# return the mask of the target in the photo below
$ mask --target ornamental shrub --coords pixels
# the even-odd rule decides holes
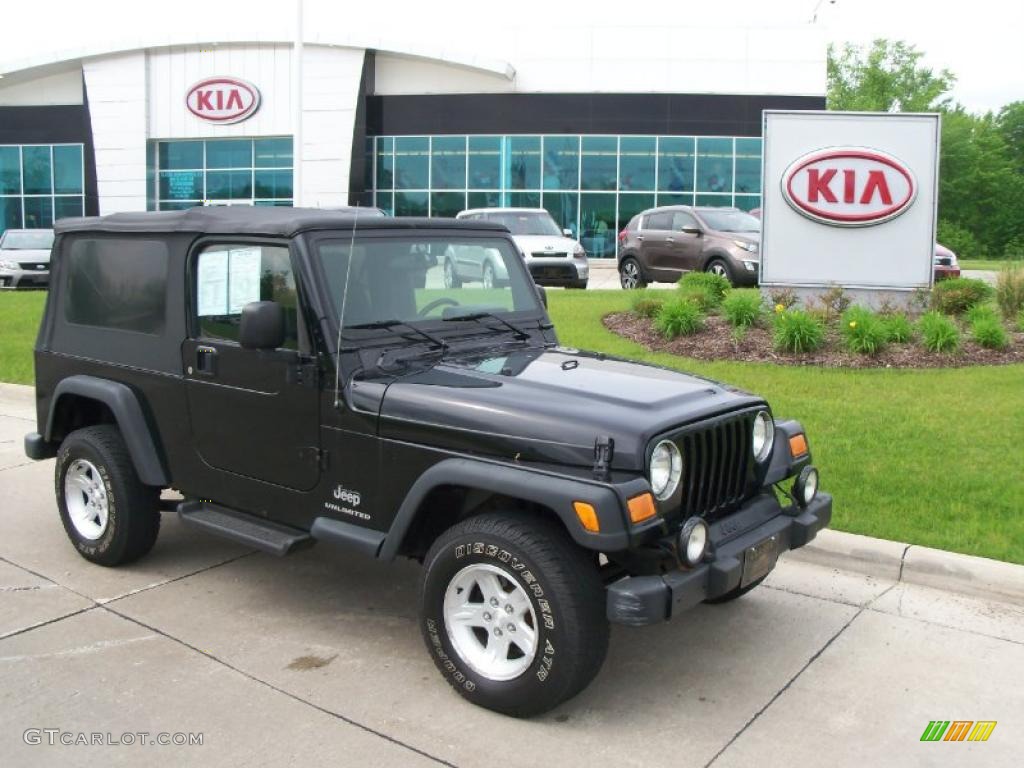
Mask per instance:
[[[690,335],[700,330],[704,323],[704,315],[700,308],[691,300],[679,296],[667,302],[660,308],[655,319],[655,327],[666,339],[673,339],[682,335]]]
[[[763,311],[762,297],[758,289],[731,290],[722,303],[722,313],[733,328],[749,328],[756,325],[762,317]]]
[[[939,282],[934,286],[932,294],[932,309],[951,315],[960,315],[973,307],[990,299],[994,292],[991,286],[983,280],[964,278],[954,278]]]
[[[888,339],[888,330],[883,320],[875,313],[866,307],[858,306],[853,306],[843,313],[840,322],[840,331],[847,349],[857,353],[874,355],[881,351]]]
[[[960,347],[960,333],[954,321],[948,316],[936,311],[931,311],[921,317],[919,324],[922,339],[922,343],[927,350],[937,353],[953,353]]]
[[[824,328],[820,322],[805,311],[797,310],[790,310],[775,314],[774,322],[773,343],[776,350],[798,353],[806,353],[814,351],[820,348],[824,341]]]

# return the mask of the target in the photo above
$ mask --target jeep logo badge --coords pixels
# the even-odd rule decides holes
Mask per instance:
[[[854,227],[876,225],[892,219],[904,212],[912,205],[917,194],[917,182],[911,170],[896,158],[881,151],[862,147],[841,147],[817,150],[800,157],[788,166],[782,176],[781,185],[784,198],[795,211],[808,218],[827,225]]]
[[[189,111],[198,118],[207,122],[222,124],[231,124],[246,120],[258,110],[261,100],[260,92],[253,84],[241,79],[226,76],[206,78],[193,85],[186,94],[186,105]]]

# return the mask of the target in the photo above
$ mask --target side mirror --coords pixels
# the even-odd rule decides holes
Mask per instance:
[[[683,226],[680,231],[685,234],[695,235],[699,237],[703,235],[703,231],[701,228],[694,226]]]
[[[548,307],[548,300],[546,291],[544,287],[536,284],[535,285],[536,290],[541,301],[546,310]]]
[[[240,343],[242,347],[247,349],[270,350],[277,349],[283,345],[285,338],[285,324],[284,311],[279,303],[272,301],[259,301],[247,303],[243,308],[240,323]]]
[[[573,237],[573,233],[571,229],[569,228],[564,228],[563,231],[562,229],[563,233],[566,237]]]

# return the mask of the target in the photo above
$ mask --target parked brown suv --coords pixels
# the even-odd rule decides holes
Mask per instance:
[[[618,268],[622,287],[626,289],[641,288],[650,282],[676,282],[684,272],[696,270],[712,272],[724,276],[734,285],[757,285],[759,263],[760,220],[736,208],[710,207],[668,206],[647,210],[635,216],[619,234]]]

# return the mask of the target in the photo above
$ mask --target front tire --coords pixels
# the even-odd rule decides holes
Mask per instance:
[[[646,287],[647,283],[644,278],[642,270],[639,263],[636,259],[630,257],[623,260],[619,266],[620,284],[624,290],[641,289]]]
[[[560,526],[541,516],[500,512],[481,515],[457,524],[436,540],[425,558],[421,589],[420,629],[436,667],[459,694],[474,704],[512,716],[527,717],[546,712],[582,691],[598,673],[607,651],[609,628],[605,612],[605,592],[593,558],[574,545]]]
[[[449,257],[445,259],[443,271],[445,288],[452,289],[456,289],[461,287],[461,280],[458,275],[453,259]]]
[[[159,489],[144,485],[138,477],[123,439],[116,426],[105,424],[75,430],[64,440],[58,453],[55,468],[55,490],[61,519],[68,537],[81,556],[90,561],[105,566],[116,566],[136,560],[149,552],[155,543],[160,527]]]
[[[704,271],[723,277],[728,280],[731,286],[735,287],[736,283],[730,267],[723,259],[717,258],[709,262]]]

